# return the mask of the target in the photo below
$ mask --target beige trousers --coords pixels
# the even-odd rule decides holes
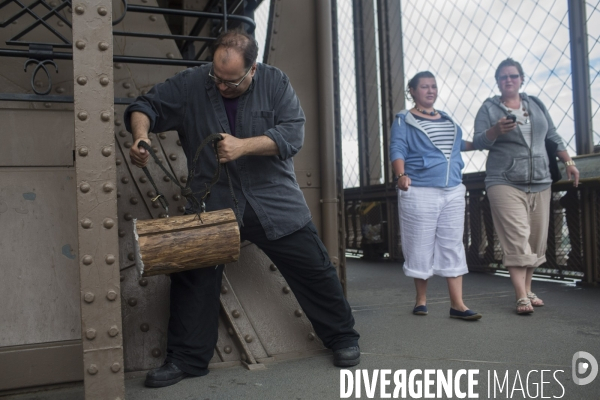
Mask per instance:
[[[488,198],[490,202],[494,226],[503,250],[503,264],[507,267],[537,267],[546,261],[545,255],[547,243],[551,194],[551,189],[549,188],[541,192],[533,193],[527,193],[507,185],[494,185],[487,189]]]

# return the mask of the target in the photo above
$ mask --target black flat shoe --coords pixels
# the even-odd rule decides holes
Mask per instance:
[[[155,388],[164,387],[172,385],[177,383],[183,379],[192,375],[186,373],[180,370],[176,365],[171,362],[166,362],[160,367],[152,370],[148,372],[145,382],[145,386]]]
[[[453,318],[461,319],[466,320],[477,320],[482,318],[482,315],[469,309],[468,309],[464,311],[459,311],[455,309],[451,308],[450,309],[450,317]]]
[[[360,363],[360,350],[359,346],[354,346],[335,350],[334,351],[334,365],[338,367],[349,367],[357,365]]]

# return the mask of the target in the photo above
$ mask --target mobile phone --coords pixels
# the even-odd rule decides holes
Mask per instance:
[[[506,116],[506,119],[512,121],[514,123],[515,123],[517,118],[516,115],[512,114],[510,114]]]

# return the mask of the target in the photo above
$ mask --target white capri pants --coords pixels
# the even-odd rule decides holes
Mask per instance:
[[[405,260],[403,269],[406,276],[416,278],[427,279],[434,275],[445,277],[457,277],[468,273],[466,258],[463,242],[466,186],[461,184],[451,188],[421,187],[410,186],[407,192],[398,190],[398,208],[402,250]]]

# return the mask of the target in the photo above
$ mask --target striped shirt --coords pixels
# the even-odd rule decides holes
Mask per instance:
[[[433,120],[424,118],[420,116],[413,114],[419,125],[426,133],[434,145],[441,150],[447,159],[450,159],[454,142],[455,131],[453,122],[443,116],[441,118]]]

